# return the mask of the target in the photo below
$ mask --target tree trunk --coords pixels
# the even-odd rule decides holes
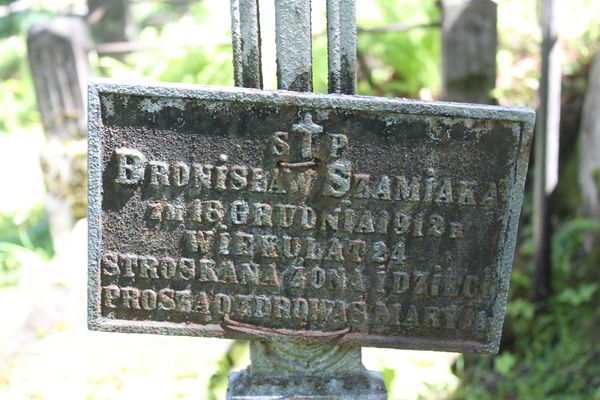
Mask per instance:
[[[589,73],[588,86],[583,108],[580,135],[580,151],[579,182],[581,189],[584,214],[600,223],[600,115],[598,111],[600,110],[600,51],[596,55]],[[593,243],[593,238],[590,237],[586,242],[587,250],[591,250]]]

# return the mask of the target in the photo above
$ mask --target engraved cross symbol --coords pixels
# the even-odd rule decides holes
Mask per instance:
[[[304,115],[300,123],[293,125],[291,130],[293,134],[294,133],[302,135],[302,139],[301,156],[304,158],[313,158],[313,135],[321,133],[323,131],[323,127],[313,122],[311,113],[307,112]]]
[[[314,159],[314,152],[313,147],[314,135],[323,132],[323,127],[313,122],[311,113],[306,112],[299,123],[292,125],[290,132],[299,137],[301,158],[306,161],[295,161],[291,162],[279,161],[278,163],[281,167],[296,168],[313,167],[317,165],[317,160]],[[274,145],[272,148],[273,154],[277,156],[285,156],[289,155],[290,145],[287,140],[289,135],[288,132],[275,132]]]

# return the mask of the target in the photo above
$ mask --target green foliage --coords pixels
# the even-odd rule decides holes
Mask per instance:
[[[594,334],[600,321],[600,313],[592,307],[575,309],[572,304],[564,304],[559,295],[549,303],[544,312],[534,316],[529,311],[521,317],[529,322],[527,332],[519,332],[512,351],[507,350],[495,357],[487,356],[479,357],[469,369],[470,375],[462,386],[451,398],[456,399],[493,399],[504,398],[527,399],[596,399],[600,385],[600,346]],[[600,300],[595,289],[588,300],[595,302]]]
[[[220,361],[216,372],[210,378],[207,390],[207,396],[208,400],[216,400],[224,397],[227,388],[229,375],[234,368],[239,368],[246,363],[249,357],[247,341],[234,341],[228,351]]]
[[[560,272],[559,279],[569,282],[583,280],[590,272],[592,265],[588,265],[587,255],[584,249],[584,244],[587,238],[594,234],[600,234],[600,223],[590,219],[584,218],[573,218],[559,227],[552,239],[552,246],[553,252],[552,256],[554,268]]]
[[[22,266],[27,265],[32,266],[48,260],[53,253],[47,218],[43,204],[43,189],[36,190],[28,189],[29,186],[37,186],[42,184],[39,174],[31,171],[39,170],[36,157],[25,156],[20,152],[33,150],[32,144],[39,131],[39,118],[33,85],[30,75],[26,52],[25,33],[30,25],[48,18],[48,13],[36,11],[29,11],[10,15],[0,18],[0,92],[0,130],[2,159],[0,161],[3,173],[15,173],[8,165],[30,165],[30,169],[22,166],[19,171],[22,180],[19,187],[14,187],[13,175],[0,176],[0,180],[8,191],[0,201],[0,289],[16,285],[22,273]],[[21,209],[15,209],[15,202],[9,197],[21,198],[34,194],[33,198],[28,199],[20,205]],[[17,192],[25,193],[17,197]]]
[[[26,58],[26,50],[24,38],[20,35],[10,37],[0,41],[0,74],[0,134],[27,130],[39,123],[39,117],[37,112],[35,96]]]
[[[557,301],[561,302],[574,307],[581,306],[582,304],[589,303],[593,300],[593,297],[596,293],[600,287],[600,284],[596,283],[592,283],[588,284],[583,284],[576,288],[567,288],[562,291],[557,297]]]
[[[391,368],[383,368],[381,372],[382,372],[384,383],[386,388],[390,391],[392,386],[392,383],[396,377],[396,370]]]
[[[143,22],[139,40],[145,42],[178,42],[190,37],[209,39],[207,45],[195,47],[171,47],[153,51],[147,50],[129,55],[122,61],[101,57],[96,65],[100,75],[128,79],[134,76],[166,81],[232,86],[231,47],[229,43],[229,28],[223,30],[221,10],[214,9],[203,2],[193,3],[185,13],[178,5],[151,2],[137,8],[139,20]],[[435,93],[439,91],[440,83],[439,61],[440,57],[439,29],[419,28],[404,32],[366,33],[359,36],[359,55],[362,62],[358,85],[359,94],[418,97],[423,88]],[[361,27],[370,28],[399,23],[415,25],[439,22],[440,13],[435,0],[420,1],[416,0],[403,0],[400,5],[394,0],[377,0],[369,8],[372,12],[358,15],[358,23]],[[327,46],[326,35],[318,35],[313,42],[313,82],[315,92],[327,92]],[[212,27],[211,37],[207,37],[201,26]]]
[[[600,240],[600,223],[584,218],[569,218],[558,225],[552,238],[553,281],[554,295],[543,303],[535,304],[528,300],[532,283],[532,253],[527,250],[514,269],[511,281],[511,295],[507,306],[502,351],[498,356],[478,357],[464,368],[457,368],[457,373],[464,381],[451,399],[493,399],[502,398],[535,399],[596,399],[600,394],[597,389],[600,385],[600,344],[597,340],[597,334],[600,323],[600,309],[596,306],[600,301],[600,282],[595,253],[584,251],[586,240]],[[531,243],[531,227],[528,223],[522,230],[523,243]],[[531,210],[526,206],[524,212],[527,218]]]
[[[49,260],[53,253],[51,239],[49,233],[48,221],[44,210],[41,205],[31,210],[31,214],[24,219],[20,220],[14,215],[10,215],[5,213],[0,213],[0,289],[6,287],[17,285],[21,272],[21,267],[29,263],[37,263]]]
[[[509,374],[515,365],[517,361],[515,356],[509,352],[505,352],[494,360],[494,369],[499,373],[505,376]]]
[[[592,220],[581,218],[571,218],[558,225],[552,239],[553,281],[554,295],[542,304],[535,304],[528,300],[532,283],[532,265],[530,252],[515,266],[511,281],[510,298],[507,307],[502,349],[502,353],[494,357],[490,356],[478,357],[464,368],[457,368],[457,373],[464,381],[452,399],[493,399],[502,398],[535,399],[596,399],[600,385],[600,344],[597,340],[597,334],[600,323],[600,309],[596,306],[600,301],[600,283],[594,253],[584,251],[586,241],[591,238],[600,239],[600,225]],[[530,242],[531,228],[529,224],[522,228],[523,243]],[[524,213],[530,213],[529,209],[525,206]]]
[[[0,17],[0,38],[8,38],[14,36],[18,36],[24,32],[26,32],[28,28],[34,24],[41,23],[50,18],[53,14],[48,12],[30,10],[28,11],[12,13],[6,16]]]
[[[360,72],[359,93],[380,96],[401,96],[417,98],[421,90],[425,88],[434,93],[440,92],[440,35],[438,29],[419,28],[403,32],[365,33],[360,35],[358,49]],[[371,15],[358,15],[358,25],[365,28],[379,27],[392,24],[417,25],[440,22],[440,12],[436,1],[405,0],[400,3],[392,0],[373,0],[376,13]]]
[[[328,68],[327,57],[327,40],[326,35],[322,35],[315,38],[313,42],[313,91],[321,93],[327,93],[328,89],[327,72]]]
[[[97,60],[96,67],[98,75],[127,80],[132,77],[169,82],[196,83],[229,86],[233,86],[233,68],[228,24],[224,30],[222,22],[215,13],[222,12],[221,6],[215,11],[202,2],[186,5],[186,9],[182,10],[180,5],[170,5],[166,3],[152,2],[140,11],[139,19],[151,24],[142,25],[139,41],[149,43],[164,43],[165,47],[154,50],[146,50],[129,54],[121,61],[108,57],[102,57]],[[203,40],[204,44],[191,47],[186,44],[192,36]],[[175,19],[160,18],[162,23],[158,24],[157,18],[165,14]]]

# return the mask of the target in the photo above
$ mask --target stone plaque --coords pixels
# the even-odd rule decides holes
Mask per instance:
[[[89,325],[96,330],[272,340],[287,338],[303,343],[328,341],[354,345],[456,351],[497,352],[503,320],[534,117],[531,109],[509,108],[364,97],[193,86],[134,86],[95,80],[89,87],[90,248]]]

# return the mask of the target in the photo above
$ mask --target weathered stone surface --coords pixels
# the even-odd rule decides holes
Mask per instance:
[[[530,109],[418,102],[405,100],[192,86],[137,86],[98,81],[90,84],[90,240],[89,325],[96,330],[208,336],[348,345],[487,352],[496,352],[501,331],[534,115]]]
[[[95,43],[99,43],[122,42],[132,40],[137,36],[138,29],[132,14],[129,0],[88,0],[88,21],[91,26],[92,33]]]
[[[386,394],[382,374],[378,372],[364,371],[363,375],[353,376],[338,376],[318,377],[301,375],[293,378],[285,377],[259,377],[253,376],[246,370],[230,374],[227,397],[228,400],[281,400],[285,399],[304,400],[349,400],[353,399],[372,400],[384,400],[388,398]]]
[[[86,200],[86,117],[85,86],[90,74],[87,50],[87,29],[84,21],[75,17],[56,17],[45,23],[32,26],[27,35],[28,56],[31,73],[35,88],[38,107],[46,135],[47,141],[42,151],[41,160],[47,192],[46,205],[54,247],[59,251],[63,248],[75,222],[86,216],[87,207]]]
[[[361,361],[361,348],[349,346],[333,346],[326,339],[319,343],[306,344],[292,340],[266,342],[250,341],[250,354],[251,364],[245,370],[230,374],[227,396],[227,400],[256,399],[273,399],[302,398],[315,400],[320,399],[325,400],[360,399],[383,400],[387,399],[383,378],[381,373],[366,370]]]
[[[496,84],[497,22],[497,2],[490,0],[442,0],[443,17],[442,30],[442,98],[447,101],[452,101],[487,104],[494,103],[492,92]]]

